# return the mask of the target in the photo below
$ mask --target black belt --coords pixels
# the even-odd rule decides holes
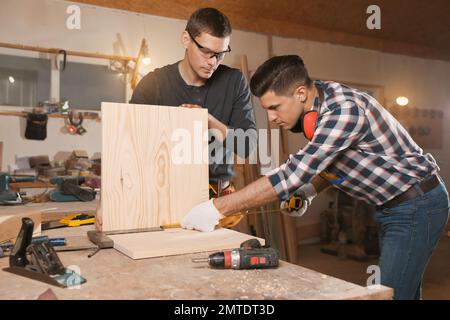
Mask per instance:
[[[378,210],[394,207],[406,201],[417,197],[421,195],[417,189],[415,185],[413,185],[406,191],[390,200],[386,203],[377,207]],[[421,189],[423,193],[427,193],[439,185],[440,181],[439,177],[435,173],[432,177],[418,183],[418,187]]]

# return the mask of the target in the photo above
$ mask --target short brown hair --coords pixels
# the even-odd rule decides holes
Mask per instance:
[[[202,32],[207,33],[215,37],[222,38],[226,37],[230,35],[232,31],[230,23],[227,17],[223,13],[218,10],[214,8],[202,8],[195,11],[190,17],[187,23],[185,30],[193,37],[197,37]]]
[[[278,56],[270,58],[260,66],[257,69],[250,81],[250,85],[251,91],[255,96],[260,97],[269,91],[273,91],[278,95],[291,95],[298,86],[303,85],[309,87],[312,85],[312,81],[309,76],[307,70],[301,57],[297,55],[286,55],[284,56]]]

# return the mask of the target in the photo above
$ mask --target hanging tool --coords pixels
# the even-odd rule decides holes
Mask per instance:
[[[258,239],[251,239],[242,243],[239,249],[228,250],[212,254],[207,258],[192,259],[192,262],[199,263],[207,262],[211,267],[229,269],[250,269],[273,268],[277,267],[279,263],[279,252],[275,248],[269,247],[263,247]]]
[[[70,111],[68,116],[69,124],[66,125],[66,128],[69,134],[76,135],[74,134],[82,135],[86,133],[88,131],[82,126],[83,120],[83,114],[79,111],[76,117],[74,112]]]
[[[86,279],[82,277],[74,271],[64,267],[53,247],[49,242],[44,242],[37,244],[31,244],[34,222],[29,218],[23,218],[21,230],[20,230],[15,244],[9,258],[9,267],[2,270],[46,283],[64,288],[79,285],[85,283]]]

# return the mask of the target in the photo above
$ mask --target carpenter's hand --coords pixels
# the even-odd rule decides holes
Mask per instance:
[[[214,230],[215,226],[219,224],[219,220],[223,217],[216,208],[213,203],[213,199],[203,202],[191,209],[187,215],[182,219],[181,224],[182,228],[189,229],[194,229],[200,231],[206,232],[210,232]]]
[[[295,217],[300,217],[306,212],[312,201],[317,195],[316,191],[314,187],[311,183],[307,183],[309,184],[304,185],[296,191],[292,197],[288,200],[282,201],[280,205],[281,210],[284,214]],[[295,201],[296,201],[295,197],[299,197],[301,200],[301,205],[298,207],[295,206]],[[288,205],[291,203],[293,205]]]

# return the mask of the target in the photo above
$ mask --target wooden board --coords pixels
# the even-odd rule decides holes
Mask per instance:
[[[9,240],[15,240],[21,228],[22,224],[22,218],[27,217],[32,219],[34,223],[34,228],[33,235],[41,235],[41,213],[37,211],[32,211],[24,213],[10,215],[0,212],[0,243]]]
[[[201,160],[204,153],[208,151],[207,130],[207,110],[156,106],[109,103],[102,103],[102,186],[101,190],[102,212],[102,231],[109,231],[152,227],[179,222],[192,207],[208,199],[208,162]],[[184,130],[183,138],[190,142],[192,162],[176,164],[172,156],[179,146],[182,138],[174,139],[174,134],[182,132],[178,130]]]
[[[211,251],[238,248],[242,242],[255,237],[227,229],[218,229],[212,232],[201,232],[176,228],[162,231],[142,233],[114,235],[109,236],[114,242],[114,248],[133,259],[138,259],[158,257]],[[262,244],[265,243],[263,239],[259,239]]]
[[[42,222],[46,222],[56,220],[58,220],[71,215],[82,213],[93,215],[95,215],[98,202],[98,200],[94,200],[87,202],[55,202],[33,203],[29,203],[24,205],[18,206],[0,206],[0,216],[5,215],[15,215],[29,213],[39,212],[42,217]]]

